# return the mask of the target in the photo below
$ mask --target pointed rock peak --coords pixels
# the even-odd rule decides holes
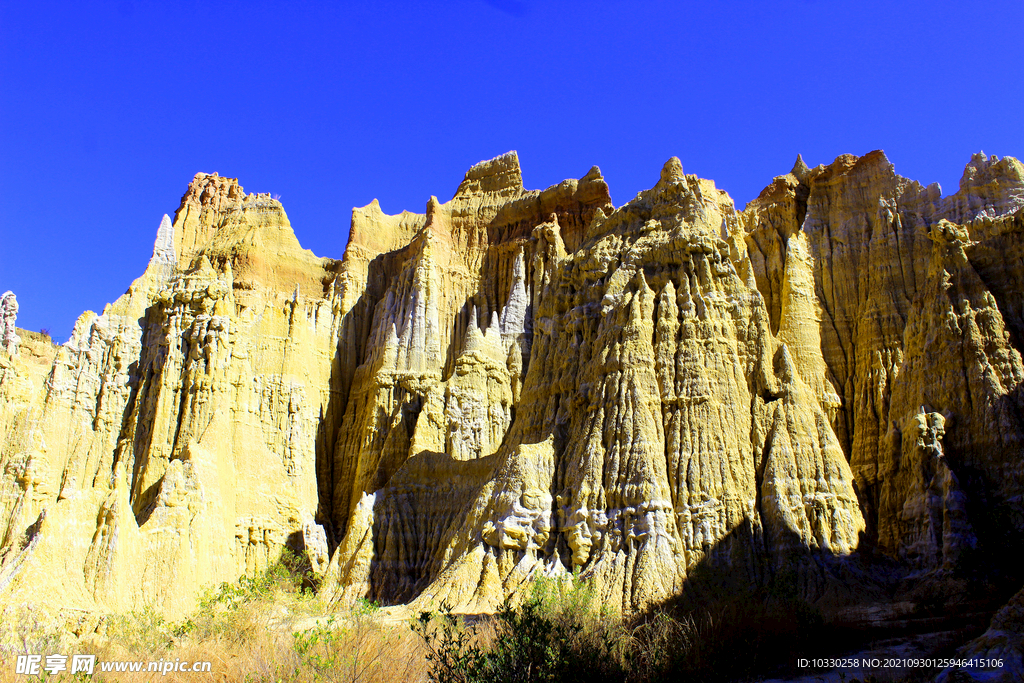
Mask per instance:
[[[676,183],[684,180],[685,176],[681,160],[677,157],[673,156],[665,163],[661,171],[660,182],[665,183]]]
[[[202,254],[198,258],[193,260],[191,268],[186,272],[190,276],[211,280],[217,278],[217,273],[206,254]]]
[[[789,174],[775,177],[772,182],[763,189],[756,199],[747,204],[748,207],[759,203],[764,204],[790,197],[795,193],[795,189],[799,183],[800,178],[794,174]]]
[[[235,211],[246,208],[246,201],[256,201],[247,197],[236,178],[225,178],[215,174],[197,173],[188,187],[174,216],[174,251],[181,264],[190,264],[196,254],[206,246],[225,224],[225,219]],[[281,227],[289,227],[280,205],[276,204],[279,214]],[[259,195],[264,208],[269,205],[270,195]],[[244,230],[221,242],[234,241],[230,238],[244,239]],[[291,234],[292,248],[299,245]]]
[[[399,341],[397,330],[395,323],[392,321],[388,328],[385,344],[386,347],[392,347],[397,348]]]
[[[425,259],[428,255],[428,247],[435,249],[432,257],[440,264],[449,264],[454,259],[464,263],[462,254],[466,247],[464,225],[459,222],[458,211],[466,207],[463,205],[454,205],[450,202],[441,204],[436,197],[432,197],[428,203],[424,226],[413,243],[422,245],[422,254]]]
[[[961,188],[965,187],[964,181],[976,178],[984,178],[983,182],[990,182],[1004,179],[1020,183],[1024,178],[1024,166],[1014,157],[1006,156],[1001,159],[996,155],[989,156],[982,151],[971,156],[970,162],[966,165],[961,182]]]
[[[970,160],[966,165],[959,184],[960,189],[963,194],[969,192],[977,177],[985,172],[990,166],[989,158],[982,150],[977,153],[973,154]]]
[[[810,170],[803,159],[801,154],[799,153],[790,173],[799,180],[802,180],[809,174]]]
[[[483,341],[486,333],[474,324],[467,328],[464,341],[464,352],[469,353],[480,350],[483,346]]]
[[[757,288],[756,280],[753,267],[749,258],[749,256],[744,256],[741,262],[743,279],[749,291],[755,293],[757,297],[761,296]]]
[[[788,347],[784,342],[779,348],[774,359],[774,366],[775,373],[778,379],[787,384],[792,383],[798,375]]]
[[[637,271],[633,279],[633,285],[635,290],[646,297],[654,294],[654,292],[650,287],[643,269],[641,268],[637,270]]]
[[[449,221],[450,213],[445,210],[445,205],[440,203],[436,196],[431,196],[427,203],[426,210],[425,229],[425,233],[428,239],[441,235],[446,235],[450,240],[450,228]]]
[[[586,181],[603,180],[603,176],[600,169],[597,165],[594,165],[580,181]]]
[[[388,216],[383,211],[376,197],[371,202],[361,207],[352,207],[352,225],[362,224],[377,223]]]
[[[523,192],[522,175],[517,152],[513,150],[496,158],[478,163],[469,169],[456,192],[455,197],[467,195],[486,193],[498,193],[504,195],[514,196]]]
[[[538,248],[542,248],[545,243],[555,248],[556,259],[565,255],[565,249],[563,240],[561,234],[561,227],[559,224],[557,214],[551,213],[548,217],[546,222],[539,225],[534,229],[533,233],[534,237],[538,239]]]
[[[877,173],[887,176],[894,176],[896,172],[882,150],[875,150],[859,157],[853,154],[841,154],[831,164],[823,167],[821,174],[817,177],[824,181],[828,179],[845,175],[852,172]]]
[[[1005,157],[1001,159],[994,155],[988,157],[983,151],[971,157],[971,160],[964,169],[964,174],[961,180],[961,189],[966,193],[972,186],[993,182],[1000,184],[1008,183],[1019,186],[1024,180],[1024,165],[1012,157]]]
[[[151,259],[151,263],[164,264],[173,266],[177,263],[177,259],[174,244],[174,232],[172,223],[170,217],[165,213],[158,228]]]
[[[197,272],[207,276],[216,277],[216,272],[213,268],[209,259],[205,254],[200,257],[196,271]]]
[[[395,215],[386,214],[381,207],[379,201],[375,197],[366,207],[353,207],[348,245],[360,245],[372,254],[386,253],[403,247],[409,244],[425,223],[425,215],[405,211]]]
[[[953,222],[961,224],[968,223],[980,217],[993,219],[1017,212],[1024,206],[1024,164],[1011,156],[1000,157],[979,152],[974,154],[964,170],[957,192],[943,200],[945,216]]]

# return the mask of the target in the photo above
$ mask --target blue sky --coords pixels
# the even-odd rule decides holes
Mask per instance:
[[[0,290],[13,289],[20,302],[19,326],[48,329],[62,342],[80,313],[116,299],[144,269],[162,213],[173,214],[190,178],[199,170],[238,178],[247,191],[279,193],[300,242],[320,256],[342,257],[352,208],[378,198],[385,212],[422,211],[431,193],[447,201],[470,164],[518,149],[527,187],[540,189],[600,165],[617,206],[654,184],[664,160],[677,154],[688,172],[714,179],[741,207],[802,153],[809,166],[829,162],[839,154],[884,149],[900,174],[953,191],[973,151],[1024,157],[1024,61],[1020,57],[1024,3],[779,0],[775,2],[539,2],[511,0],[387,3],[220,1],[0,2]]]

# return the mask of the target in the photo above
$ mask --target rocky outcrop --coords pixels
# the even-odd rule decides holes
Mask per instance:
[[[694,575],[721,570],[755,584],[784,569],[812,599],[845,574],[831,570],[854,552],[884,553],[910,571],[956,574],[1021,529],[1022,396],[1024,173],[1016,160],[975,155],[953,196],[899,177],[880,151],[809,169],[801,159],[741,212],[713,182],[685,174],[678,159],[668,160],[653,188],[615,209],[599,168],[541,191],[525,190],[515,152],[473,166],[448,203],[430,197],[424,213],[384,214],[376,202],[354,211],[344,260],[319,259],[299,246],[281,205],[267,194],[245,194],[236,179],[197,173],[172,220],[164,216],[146,273],[101,314],[85,313],[59,350],[33,341],[31,359],[0,354],[0,531],[0,605],[42,600],[70,614],[94,614],[152,603],[186,611],[202,586],[262,570],[289,547],[306,552],[330,602],[368,597],[388,603],[447,601],[462,609],[489,610],[531,577],[575,572],[593,580],[605,601],[631,611],[685,592]]]

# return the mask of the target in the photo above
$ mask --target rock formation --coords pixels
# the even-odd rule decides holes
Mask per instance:
[[[668,162],[657,186],[616,211],[601,191],[586,230],[567,244],[558,210],[532,216],[533,231],[516,234],[498,224],[506,215],[476,211],[456,228],[445,207],[469,202],[465,189],[471,177],[509,159],[475,168],[449,205],[429,204],[425,229],[407,245],[405,263],[386,292],[370,338],[379,355],[362,366],[374,379],[360,382],[388,400],[366,399],[353,392],[346,421],[355,405],[371,405],[377,425],[342,423],[339,444],[357,434],[388,469],[341,479],[354,493],[336,500],[334,516],[347,532],[327,577],[344,594],[366,593],[386,601],[406,601],[422,595],[485,610],[536,572],[579,571],[596,579],[608,600],[630,610],[678,593],[689,570],[712,555],[739,559],[754,572],[762,559],[806,546],[845,555],[853,550],[863,523],[841,446],[786,346],[772,336],[763,297],[757,292],[731,200],[710,182],[684,175],[677,159]],[[461,234],[481,236],[460,249],[459,276],[437,277],[439,246]],[[475,198],[483,205],[523,193],[516,175]],[[403,352],[420,328],[433,355],[403,365]],[[466,283],[453,304],[431,296],[432,282]],[[334,461],[342,466],[368,455],[338,449]],[[450,487],[440,515],[434,493]],[[430,330],[450,331],[431,346]],[[583,181],[602,182],[594,169]],[[402,388],[393,390],[395,369]]]
[[[995,525],[984,521],[982,529],[972,529],[971,514],[978,520],[989,513],[1020,520],[1021,471],[1017,462],[1022,451],[1021,366],[1020,268],[1012,260],[1020,248],[1024,169],[1017,160],[975,155],[965,171],[958,193],[941,200],[938,185],[925,187],[896,175],[881,151],[861,157],[841,156],[831,165],[810,170],[798,163],[791,174],[776,179],[743,213],[751,259],[780,337],[788,340],[793,317],[820,321],[820,345],[800,350],[800,364],[818,368],[824,360],[829,381],[819,398],[836,409],[834,428],[852,467],[868,527],[867,541],[920,569],[955,565],[963,550],[975,547],[977,533],[994,533]]]
[[[16,320],[19,307],[13,292],[7,291],[0,298],[0,347],[11,356],[17,356],[21,340],[17,333]]]
[[[74,622],[99,613],[155,604],[176,615],[194,605],[197,588],[257,571],[276,561],[286,544],[307,535],[316,538],[314,518],[318,505],[316,442],[325,406],[331,397],[330,378],[337,343],[333,262],[300,249],[281,206],[266,195],[246,195],[234,180],[199,173],[192,181],[173,222],[164,216],[149,267],[124,295],[98,315],[88,311],[77,322],[71,337],[58,351],[49,374],[32,385],[27,370],[15,362],[0,386],[14,395],[0,410],[5,427],[0,505],[3,532],[0,583],[5,603],[49,602]]]
[[[778,571],[795,569],[812,599],[836,578],[829,565],[858,552],[884,553],[910,571],[955,573],[1024,529],[1022,513],[1024,286],[1024,167],[1013,158],[973,157],[954,196],[899,177],[880,151],[809,169],[801,160],[740,212],[726,193],[669,159],[654,187],[615,209],[599,168],[541,191],[525,190],[515,152],[473,166],[448,203],[431,197],[423,214],[385,215],[376,202],[355,210],[343,260],[319,259],[299,246],[281,205],[267,194],[245,194],[235,179],[197,173],[172,220],[164,215],[149,266],[117,302],[80,318],[69,341],[54,351],[0,355],[0,604],[45,603],[83,631],[102,613],[154,603],[177,615],[191,607],[200,588],[266,568],[287,546],[305,552],[323,579],[327,602],[367,597],[389,603],[448,601],[466,610],[489,610],[533,576],[577,572],[592,579],[605,600],[629,612],[681,594],[697,570],[727,571],[755,584]],[[40,373],[38,359],[52,356],[52,368]]]

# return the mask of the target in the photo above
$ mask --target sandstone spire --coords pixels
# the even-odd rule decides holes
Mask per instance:
[[[153,254],[149,265],[161,268],[163,280],[169,278],[177,261],[174,246],[174,230],[169,216],[164,214],[158,229],[154,245]]]
[[[19,307],[14,292],[6,291],[0,298],[0,347],[12,356],[17,355],[21,340],[17,333],[16,320]]]

